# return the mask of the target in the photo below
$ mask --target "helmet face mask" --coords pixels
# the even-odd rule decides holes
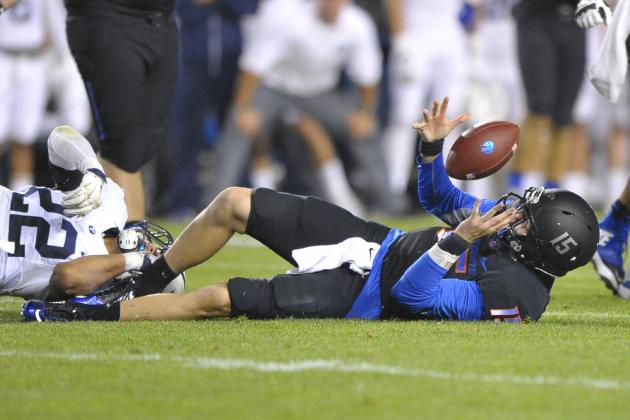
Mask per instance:
[[[170,248],[174,241],[173,237],[168,230],[152,222],[146,220],[130,226],[117,234],[118,244],[120,251],[124,253],[126,252],[143,251],[160,255]]]
[[[594,254],[599,236],[598,222],[594,212],[585,200],[570,191],[558,189],[545,189],[541,187],[531,187],[526,190],[523,197],[511,192],[500,199],[507,208],[515,207],[523,217],[499,233],[498,237],[507,247],[515,259],[537,270],[553,277],[562,276],[571,270],[588,263]]]
[[[146,221],[146,227],[144,230],[145,237],[145,241],[154,246],[162,253],[169,249],[174,242],[173,237],[169,231],[165,228],[149,221]]]

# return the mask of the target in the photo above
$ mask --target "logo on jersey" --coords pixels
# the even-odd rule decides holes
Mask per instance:
[[[481,152],[485,154],[485,155],[489,155],[493,153],[495,149],[495,144],[491,139],[487,139],[482,143],[481,148]]]
[[[599,239],[598,246],[606,246],[608,243],[613,237],[613,233],[602,229],[600,229],[600,235]]]
[[[95,234],[96,233],[96,229],[91,225],[89,227],[89,231],[91,234]]]
[[[557,252],[562,255],[570,251],[572,246],[578,246],[578,243],[565,231],[563,234],[557,237],[550,241],[552,245]]]
[[[521,322],[521,318],[520,313],[518,306],[514,306],[513,308],[505,309],[491,309],[490,312],[491,319],[495,322],[500,322],[517,323]]]

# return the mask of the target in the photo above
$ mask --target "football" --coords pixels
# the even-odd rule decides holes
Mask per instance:
[[[510,159],[517,149],[520,136],[520,128],[515,123],[504,121],[493,121],[477,124],[463,132],[455,141],[446,158],[446,172],[453,178],[463,180],[472,180],[484,178],[494,173],[503,167]]]

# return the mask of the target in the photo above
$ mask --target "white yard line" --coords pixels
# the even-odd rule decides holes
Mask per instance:
[[[590,311],[578,312],[556,311],[548,311],[543,314],[543,319],[548,316],[551,317],[563,318],[564,317],[576,317],[584,319],[616,319],[630,321],[630,313],[620,313],[598,312]]]
[[[391,365],[374,364],[365,362],[354,362],[338,360],[302,360],[283,362],[270,362],[247,359],[228,359],[163,355],[157,354],[125,355],[90,353],[67,353],[7,351],[0,351],[0,358],[27,359],[52,359],[76,362],[165,362],[191,369],[248,370],[266,373],[298,373],[306,371],[326,371],[336,373],[360,373],[459,381],[529,385],[573,386],[586,388],[612,390],[630,390],[630,382],[603,378],[573,377],[564,378],[560,377],[543,375],[532,376],[471,373],[410,368]]]

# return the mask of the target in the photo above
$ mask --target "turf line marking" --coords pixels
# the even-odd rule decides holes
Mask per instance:
[[[611,379],[600,379],[584,377],[573,377],[565,378],[542,375],[532,376],[468,373],[408,368],[390,365],[375,364],[364,362],[350,362],[339,360],[324,360],[320,359],[282,362],[267,362],[248,359],[227,359],[200,357],[172,356],[165,356],[158,354],[129,354],[125,355],[90,353],[59,353],[45,352],[41,353],[14,351],[0,351],[0,358],[18,358],[51,359],[82,362],[83,361],[114,362],[169,362],[187,368],[195,369],[248,370],[267,373],[298,373],[308,371],[328,371],[332,372],[378,374],[396,376],[461,381],[534,385],[572,386],[596,389],[615,390],[625,390],[630,389],[630,382]]]
[[[630,314],[620,313],[597,312],[591,311],[574,312],[558,311],[546,311],[543,316],[558,317],[560,318],[565,317],[587,318],[602,319],[613,319],[630,320]]]

